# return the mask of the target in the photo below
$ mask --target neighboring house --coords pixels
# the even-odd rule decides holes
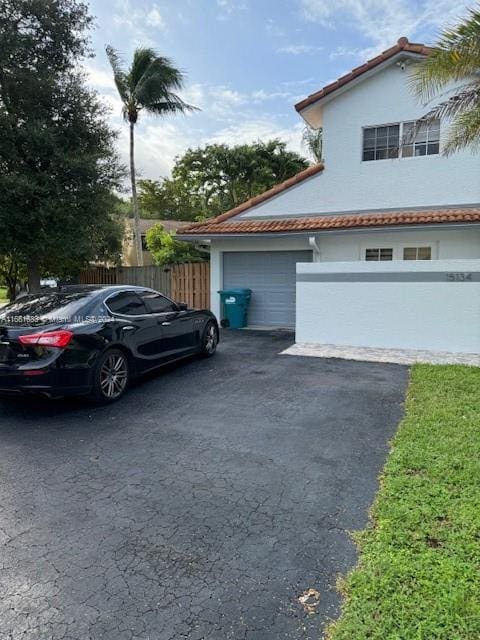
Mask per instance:
[[[480,157],[464,150],[447,157],[440,154],[447,124],[439,121],[416,127],[414,122],[425,114],[426,106],[418,103],[408,86],[411,67],[431,51],[425,46],[401,38],[396,45],[300,102],[294,107],[309,125],[323,128],[324,163],[309,168],[263,194],[213,219],[183,228],[178,237],[191,241],[209,241],[211,249],[211,307],[217,316],[221,315],[218,289],[230,287],[249,287],[253,291],[249,320],[251,326],[295,326],[296,264],[312,261],[417,261],[445,259],[480,258]]]
[[[140,219],[140,231],[142,240],[143,258],[143,264],[146,266],[154,264],[153,258],[147,247],[146,240],[146,234],[148,230],[156,224],[161,224],[167,232],[174,232],[186,226],[192,225],[190,222],[171,220],[147,219]],[[134,232],[133,219],[126,220],[124,240],[122,251],[122,266],[135,266],[137,263],[137,259],[134,241]]]

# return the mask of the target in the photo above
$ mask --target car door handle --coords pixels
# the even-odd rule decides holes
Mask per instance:
[[[131,331],[135,329],[136,328],[132,325],[126,325],[128,326],[123,326],[122,329],[124,331]]]
[[[165,321],[161,323],[161,326],[170,326],[171,324],[171,322]]]

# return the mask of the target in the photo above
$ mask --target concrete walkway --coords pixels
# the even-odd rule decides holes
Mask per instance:
[[[282,355],[305,356],[321,358],[336,358],[368,362],[391,363],[409,365],[418,363],[437,364],[459,364],[475,366],[480,366],[480,354],[470,353],[459,353],[439,351],[395,349],[386,349],[325,344],[321,345],[305,343],[296,343],[282,352]]]

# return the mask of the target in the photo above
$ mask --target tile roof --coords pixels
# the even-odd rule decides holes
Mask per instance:
[[[345,229],[356,229],[376,227],[406,226],[431,224],[480,223],[480,207],[460,207],[458,208],[447,208],[386,212],[379,211],[351,214],[328,215],[313,217],[283,219],[255,220],[221,221],[222,216],[181,229],[177,234],[210,236],[214,235],[303,232]]]
[[[403,52],[416,54],[426,56],[431,53],[432,48],[420,43],[410,43],[406,37],[401,37],[394,46],[384,51],[376,57],[357,67],[345,75],[339,78],[296,104],[295,109],[299,112],[314,103],[345,85],[399,53]]]

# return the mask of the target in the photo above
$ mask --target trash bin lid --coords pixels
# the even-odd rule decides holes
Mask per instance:
[[[231,288],[227,289],[223,289],[218,291],[219,294],[230,295],[239,295],[250,296],[252,292],[252,290],[247,288]]]

